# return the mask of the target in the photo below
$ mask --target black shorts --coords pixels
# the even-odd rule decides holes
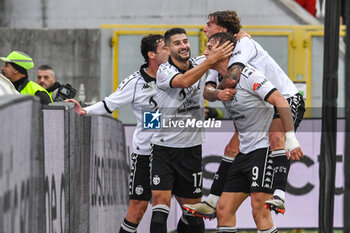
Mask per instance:
[[[292,115],[293,118],[295,131],[296,131],[300,123],[303,118],[305,111],[305,104],[303,98],[301,94],[297,93],[297,94],[285,100],[289,101],[287,102],[289,103]],[[276,108],[277,107],[274,107],[275,113],[273,119],[278,118],[280,118],[280,116]]]
[[[150,175],[150,155],[140,155],[133,153],[131,155],[131,165],[129,185],[129,195],[130,199],[135,200],[142,200],[149,201],[151,198]]]
[[[151,190],[171,190],[174,195],[184,198],[200,198],[202,195],[202,150],[201,145],[187,148],[175,148],[153,145],[152,148],[152,162],[151,171],[152,177]]]
[[[273,178],[274,174],[273,170],[272,161],[269,157],[269,148],[261,148],[246,154],[239,153],[236,158],[233,162],[228,173],[225,184],[224,188],[224,192],[240,192],[247,193],[256,192],[273,193]]]

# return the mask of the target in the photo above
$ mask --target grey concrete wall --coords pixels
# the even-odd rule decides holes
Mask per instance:
[[[36,81],[37,68],[43,64],[49,64],[55,71],[58,81],[62,83],[69,83],[77,89],[82,82],[85,85],[87,102],[94,98],[100,99],[101,49],[101,33],[99,29],[20,29],[0,28],[0,56],[7,56],[12,50],[19,50],[25,52],[34,59],[35,67],[29,71],[29,79]],[[1,68],[3,64],[1,61]]]
[[[282,25],[299,24],[298,20],[290,16],[282,9],[278,6],[274,0],[218,0],[214,1],[210,0],[154,0],[150,1],[138,0],[107,0],[103,1],[65,0],[58,1],[38,0],[24,1],[26,0],[12,0],[12,6],[7,9],[9,15],[7,26],[12,27],[20,27],[29,28],[38,27],[61,28],[97,28],[102,24],[201,24],[205,23],[208,13],[218,10],[223,10],[232,9],[238,12],[244,24],[263,24]],[[8,3],[11,0],[1,0]]]
[[[38,99],[30,96],[25,96],[18,95],[14,96],[2,96],[0,100],[0,182],[0,233],[44,233],[45,229],[44,218],[45,220],[44,183],[44,165],[42,124],[41,105]]]
[[[11,12],[13,12],[12,3],[12,1],[10,0],[0,0],[0,27],[6,27],[10,26],[11,18]]]

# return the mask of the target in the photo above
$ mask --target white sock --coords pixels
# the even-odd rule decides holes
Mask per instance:
[[[212,206],[216,208],[216,206],[220,198],[220,196],[212,195],[214,194],[209,194],[209,196],[204,200]]]
[[[218,226],[217,228],[217,232],[224,232],[233,233],[237,232],[237,227],[235,226],[229,227],[231,226]]]
[[[278,232],[276,226],[273,226],[273,227],[267,230],[263,230],[263,231],[258,230],[258,233],[277,233]]]
[[[277,196],[283,200],[284,202],[285,198],[285,191],[278,189],[275,190],[273,195],[276,196]]]

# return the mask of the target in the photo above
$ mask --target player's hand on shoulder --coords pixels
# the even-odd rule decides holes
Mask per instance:
[[[71,102],[75,104],[75,111],[78,115],[82,116],[80,115],[86,115],[86,110],[82,108],[78,101],[74,99],[68,99],[64,101],[66,103]]]

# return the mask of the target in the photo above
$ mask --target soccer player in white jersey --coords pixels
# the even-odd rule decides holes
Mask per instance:
[[[121,82],[117,90],[103,100],[86,108],[82,108],[77,101],[71,99],[65,102],[74,102],[76,105],[76,110],[79,115],[91,115],[111,113],[116,110],[125,105],[130,103],[137,120],[137,125],[133,137],[133,144],[131,158],[131,166],[129,190],[130,201],[126,217],[122,223],[120,229],[119,233],[132,233],[137,231],[137,227],[143,216],[146,210],[151,197],[150,176],[150,150],[151,138],[154,132],[143,128],[143,112],[148,111],[156,111],[157,107],[156,96],[156,73],[160,64],[165,63],[168,59],[168,51],[165,46],[163,36],[155,34],[151,34],[142,38],[141,43],[141,52],[145,60],[145,64],[141,66],[139,70],[135,72]]]
[[[216,64],[214,68],[219,72],[221,76],[236,84],[235,86],[236,92],[232,100],[223,102],[230,115],[234,122],[240,141],[239,152],[229,169],[224,186],[223,192],[216,207],[217,209],[218,227],[217,232],[237,232],[235,214],[241,204],[250,194],[253,217],[255,221],[259,233],[275,233],[277,230],[273,223],[270,211],[264,207],[264,202],[270,198],[273,191],[274,173],[273,162],[269,154],[269,138],[268,134],[271,123],[276,110],[279,114],[282,123],[282,127],[285,132],[294,132],[294,125],[289,103],[269,80],[264,75],[247,64],[237,77],[236,72],[228,67],[229,58]],[[227,41],[235,41],[235,39],[231,34],[225,33],[216,33],[209,40],[207,46],[206,54],[211,50],[212,46],[218,42],[223,43]],[[301,157],[302,153],[299,143],[294,135],[286,138],[286,148],[294,151],[294,156]]]
[[[205,74],[212,66],[216,62],[222,59],[230,57],[232,53],[233,45],[228,42],[219,47],[214,45],[211,52],[205,60],[203,55],[198,58],[190,59],[191,50],[189,40],[183,28],[172,28],[167,31],[164,36],[165,43],[170,52],[170,57],[168,62],[160,66],[157,73],[157,101],[162,121],[162,127],[156,130],[152,139],[152,167],[151,171],[152,179],[152,217],[151,221],[150,232],[155,233],[167,233],[167,219],[169,212],[172,193],[175,196],[180,205],[188,203],[197,203],[201,201],[202,191],[202,167],[201,146],[203,138],[201,128],[192,127],[185,124],[190,120],[200,121],[204,120],[204,103],[203,94]],[[182,233],[197,233],[204,232],[204,223],[202,218],[182,215],[178,223],[177,232]]]
[[[238,40],[229,63],[230,68],[235,71],[238,77],[243,68],[248,64],[255,68],[264,74],[266,78],[270,81],[289,102],[293,117],[295,130],[297,129],[305,111],[303,98],[298,92],[297,88],[274,60],[259,44],[249,37],[244,37]],[[290,164],[290,160],[286,157],[286,152],[290,153],[290,157],[294,160],[300,159],[294,152],[285,150],[285,138],[294,135],[294,132],[287,132],[283,130],[281,119],[276,109],[275,113],[270,129],[269,138],[272,152],[270,156],[273,158],[275,170],[275,180],[274,187],[275,191],[272,199],[266,202],[266,207],[278,213],[284,213],[285,209],[284,205],[285,191]],[[187,206],[183,207],[199,215],[211,218],[215,216],[215,207],[223,188],[223,184],[230,165],[239,151],[239,144],[238,135],[234,134],[228,145],[226,146],[223,159],[215,176],[211,189],[211,193],[203,203]],[[227,32],[233,34],[237,34],[241,28],[240,21],[235,11],[228,10],[215,12],[209,15],[207,24],[203,30],[208,38],[214,34],[220,32]],[[218,82],[218,77],[217,72],[211,71],[206,83],[204,97],[210,101],[217,101],[215,100],[228,101],[235,95],[235,90],[231,88],[216,89]]]

